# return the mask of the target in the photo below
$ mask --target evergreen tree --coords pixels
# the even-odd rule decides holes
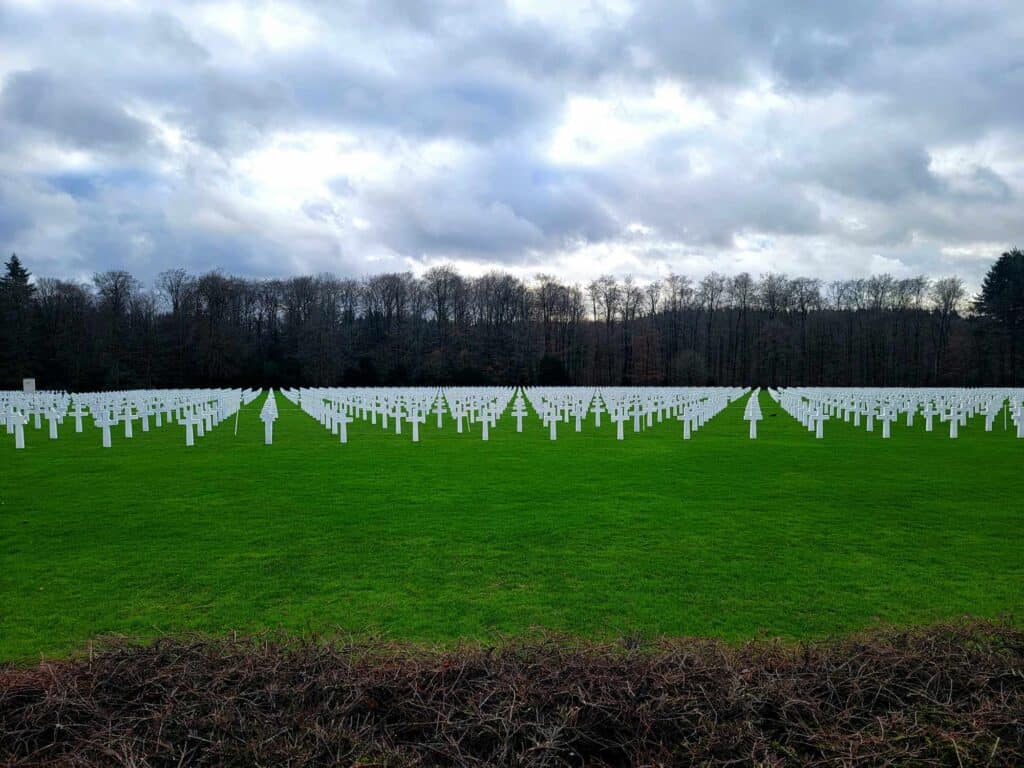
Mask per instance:
[[[1017,354],[1021,329],[1024,324],[1024,251],[1014,248],[1000,257],[990,269],[983,282],[980,294],[975,301],[975,309],[984,318],[1001,328],[1005,333],[1008,340],[1008,379],[1011,384],[1017,383]]]
[[[1014,328],[1024,324],[1024,251],[1015,248],[1001,256],[990,269],[983,282],[980,294],[975,303],[976,310],[982,315],[1008,328]]]
[[[35,287],[30,281],[31,274],[26,270],[17,256],[13,254],[5,265],[5,271],[0,280],[0,385],[8,387],[20,387],[21,379],[32,374],[34,311]]]
[[[34,291],[34,287],[30,282],[31,273],[24,268],[16,254],[12,254],[11,258],[5,263],[6,274],[0,280],[0,284],[6,290],[20,290],[30,295]]]

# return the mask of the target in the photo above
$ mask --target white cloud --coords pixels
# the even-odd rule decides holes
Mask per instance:
[[[321,28],[315,17],[296,5],[282,2],[228,0],[201,4],[193,9],[179,10],[179,17],[196,31],[198,39],[229,45],[249,56],[265,51],[276,53],[302,49],[321,38]]]
[[[641,151],[659,139],[672,136],[686,136],[695,130],[712,128],[716,116],[701,100],[687,97],[677,83],[664,82],[656,85],[645,95],[628,94],[621,88],[617,94],[599,96],[573,95],[568,98],[561,123],[554,132],[547,150],[548,159],[557,164],[599,166],[617,157]]]

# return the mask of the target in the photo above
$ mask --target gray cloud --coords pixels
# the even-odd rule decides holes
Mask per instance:
[[[887,203],[912,195],[935,195],[944,191],[943,182],[930,171],[931,159],[925,149],[919,145],[894,142],[880,142],[867,138],[854,137],[853,141],[823,147],[801,167],[795,170],[793,175],[797,178],[809,178],[834,191],[844,195]]]
[[[48,137],[76,148],[109,151],[135,151],[143,148],[152,139],[148,125],[129,114],[121,105],[108,100],[99,92],[82,83],[69,79],[60,79],[42,68],[28,71],[15,72],[6,79],[0,98],[0,116],[29,130],[39,131]]]
[[[387,212],[380,229],[390,248],[413,255],[467,256],[516,263],[537,260],[537,251],[559,250],[575,242],[600,242],[620,233],[622,225],[607,206],[600,188],[602,181],[596,174],[559,169],[520,145],[486,151],[464,165],[415,183],[366,191],[372,209]]]
[[[14,186],[9,180],[0,179],[0,242],[16,243],[18,236],[30,228],[33,221],[31,205],[22,196],[15,193]]]

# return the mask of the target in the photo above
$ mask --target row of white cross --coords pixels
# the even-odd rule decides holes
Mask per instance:
[[[631,421],[634,434],[668,418],[681,422],[683,439],[690,439],[693,433],[732,402],[751,391],[745,388],[689,387],[432,387],[428,388],[306,388],[281,390],[280,394],[346,443],[349,424],[358,419],[401,435],[407,432],[414,443],[420,441],[420,426],[432,417],[440,430],[447,415],[459,434],[478,425],[481,439],[485,441],[510,406],[517,432],[522,432],[524,420],[536,416],[552,440],[557,440],[560,424],[581,433],[589,416],[600,429],[603,416],[616,425],[616,439],[625,440],[625,425]],[[124,438],[132,439],[136,425],[144,432],[176,422],[184,427],[186,447],[232,414],[237,419],[240,408],[256,399],[263,390],[197,389],[90,393],[36,392],[0,392],[0,422],[20,450],[25,446],[25,428],[31,421],[39,431],[45,418],[50,439],[56,440],[66,417],[73,418],[76,432],[82,433],[84,418],[101,430],[103,447],[112,446],[112,429],[121,424]],[[879,421],[883,439],[891,437],[891,424],[904,414],[908,428],[920,414],[927,432],[932,432],[934,419],[949,423],[949,437],[956,438],[969,417],[983,416],[989,433],[1001,413],[1005,424],[1013,423],[1018,438],[1024,438],[1024,389],[783,388],[767,390],[770,397],[818,438],[823,438],[825,421],[836,418],[872,432]],[[270,390],[259,416],[264,424],[264,443],[273,444],[273,424],[279,416],[274,390]],[[743,417],[749,424],[749,438],[757,439],[757,422],[763,419],[758,389],[746,401]]]
[[[788,388],[768,391],[770,395],[787,412],[818,437],[823,438],[823,423],[831,418],[838,418],[859,428],[863,419],[865,430],[873,433],[876,421],[881,422],[881,438],[891,438],[891,425],[904,415],[906,427],[913,427],[917,416],[922,416],[926,432],[933,432],[935,417],[949,425],[949,438],[956,439],[970,417],[984,416],[984,431],[991,432],[996,419],[1002,413],[1005,427],[1012,421],[1016,431],[1016,437],[1024,439],[1024,389],[1000,388],[971,389],[923,388]]]
[[[412,442],[420,442],[419,428],[433,413],[438,429],[442,428],[444,417],[447,413],[455,423],[457,434],[474,424],[480,424],[482,440],[488,440],[490,432],[506,409],[516,388],[509,387],[454,388],[305,388],[294,390],[282,390],[282,395],[339,437],[341,444],[348,441],[348,424],[359,418],[385,430],[393,428],[396,435],[403,435],[403,424],[407,424]]]
[[[595,388],[567,387],[536,387],[523,389],[516,402],[517,431],[522,431],[521,420],[526,413],[521,399],[522,395],[548,428],[550,440],[557,440],[557,424],[574,422],[574,430],[579,433],[588,414],[593,414],[595,428],[600,428],[602,414],[607,414],[610,421],[616,423],[616,440],[625,440],[625,423],[632,420],[634,433],[652,427],[656,421],[660,423],[667,417],[681,422],[683,439],[690,439],[692,434],[731,402],[747,392],[744,388],[609,387]]]
[[[523,421],[533,412],[548,431],[551,440],[557,440],[558,424],[574,422],[576,432],[580,432],[587,417],[592,414],[595,428],[600,428],[603,413],[616,424],[618,440],[624,439],[624,424],[632,419],[634,433],[663,421],[666,416],[680,421],[684,440],[734,400],[747,392],[744,388],[609,388],[561,387],[557,388],[473,387],[448,387],[444,388],[306,388],[281,391],[284,397],[316,420],[344,443],[348,442],[348,425],[358,419],[401,435],[406,424],[413,443],[420,441],[420,426],[432,415],[439,430],[443,427],[446,414],[454,422],[456,434],[479,424],[481,440],[488,441],[491,431],[510,406],[517,432],[523,432]]]
[[[93,393],[38,392],[34,393],[0,392],[0,424],[14,437],[16,449],[25,449],[25,427],[31,422],[40,430],[42,418],[48,422],[48,439],[57,440],[65,418],[73,418],[75,433],[83,433],[86,418],[101,432],[101,446],[111,448],[113,441],[113,429],[122,424],[124,439],[133,439],[137,425],[143,433],[175,422],[185,428],[185,446],[191,446],[216,425],[238,412],[242,405],[250,403],[261,394],[259,390],[221,389],[188,389],[184,390],[141,390]]]

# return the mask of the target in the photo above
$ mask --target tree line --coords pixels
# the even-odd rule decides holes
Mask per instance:
[[[490,384],[852,386],[994,386],[1020,383],[1020,339],[1024,318],[1024,252],[1014,249],[996,260],[977,297],[969,297],[961,278],[895,278],[889,274],[830,282],[780,274],[689,277],[674,275],[648,284],[604,275],[585,285],[571,285],[545,274],[526,282],[502,271],[469,278],[444,265],[422,274],[388,273],[357,280],[326,275],[256,280],[213,272],[194,276],[181,269],[167,270],[148,288],[126,271],[101,271],[88,283],[32,276],[17,256],[10,257],[0,283],[0,388],[20,388],[22,377],[36,377],[39,388],[81,390],[151,387],[233,386]]]

